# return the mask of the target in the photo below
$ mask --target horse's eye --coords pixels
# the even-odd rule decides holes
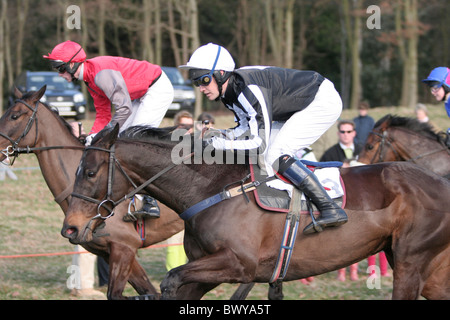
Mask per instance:
[[[366,146],[366,149],[370,151],[371,150],[375,147],[374,146],[370,144]]]
[[[95,173],[94,171],[88,171],[87,173],[87,177],[90,178],[94,178],[96,174]]]
[[[16,114],[12,114],[14,115],[11,115],[11,119],[13,120],[17,120],[19,117],[20,116]]]

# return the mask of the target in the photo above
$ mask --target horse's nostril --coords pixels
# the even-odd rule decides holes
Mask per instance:
[[[66,230],[66,232],[69,236],[70,235],[76,232],[75,228],[70,228]]]
[[[72,239],[70,238],[75,238],[78,232],[77,228],[75,227],[67,227],[62,230],[62,235],[67,238]]]

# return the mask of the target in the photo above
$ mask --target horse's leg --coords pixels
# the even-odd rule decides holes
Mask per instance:
[[[253,280],[253,276],[243,265],[236,255],[230,249],[226,248],[211,255],[205,256],[182,266],[170,270],[162,281],[160,286],[163,299],[171,299],[178,298],[177,292],[181,286],[192,283],[209,284],[232,283],[241,282],[245,283]]]
[[[179,300],[198,300],[202,298],[206,293],[212,290],[220,284],[216,284],[194,283],[190,283],[192,284],[187,284],[180,287],[177,293],[176,299]]]
[[[421,290],[423,285],[417,268],[414,264],[408,263],[396,263],[394,270],[393,292],[392,297],[393,300],[415,300],[419,298]]]
[[[230,299],[231,300],[245,300],[249,293],[251,291],[255,284],[253,281],[252,283],[246,284],[241,284],[238,288],[234,293]]]
[[[140,295],[145,295],[145,299],[151,298],[154,299],[159,298],[159,294],[155,287],[151,283],[145,271],[138,261],[134,258],[132,266],[132,271],[129,277],[128,281],[133,287]]]
[[[283,300],[284,296],[283,291],[283,283],[281,282],[277,282],[274,284],[269,286],[269,290],[268,295],[269,300]]]
[[[157,291],[150,282],[144,270],[135,258],[135,251],[126,246],[113,242],[110,246],[111,251],[109,259],[109,264],[110,268],[109,271],[108,294],[107,292],[108,299],[118,300],[119,299],[126,299],[123,295],[123,291],[127,282],[127,280],[140,295],[150,294],[151,295],[156,295]]]
[[[429,261],[428,265],[429,275],[427,273],[424,287],[422,291],[421,295],[427,299],[438,300],[450,300],[450,247],[444,250],[431,261]]]

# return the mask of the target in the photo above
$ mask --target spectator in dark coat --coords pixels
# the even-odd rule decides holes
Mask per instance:
[[[354,118],[353,120],[355,124],[355,128],[356,132],[355,142],[358,144],[364,145],[366,141],[368,136],[373,129],[375,122],[372,117],[368,115],[369,108],[369,104],[366,102],[361,102],[358,108],[359,116]]]
[[[357,159],[356,157],[362,149],[362,145],[358,144],[354,141],[356,134],[355,127],[355,123],[350,120],[342,120],[338,122],[338,143],[327,149],[320,159],[320,161],[339,161],[343,162],[347,166],[351,160]]]

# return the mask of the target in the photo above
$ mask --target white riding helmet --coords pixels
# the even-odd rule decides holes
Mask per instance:
[[[179,66],[180,69],[203,69],[215,71],[218,70],[223,70],[229,72],[234,71],[235,67],[235,63],[231,55],[225,48],[213,43],[211,43],[202,46],[195,50],[187,64]]]

